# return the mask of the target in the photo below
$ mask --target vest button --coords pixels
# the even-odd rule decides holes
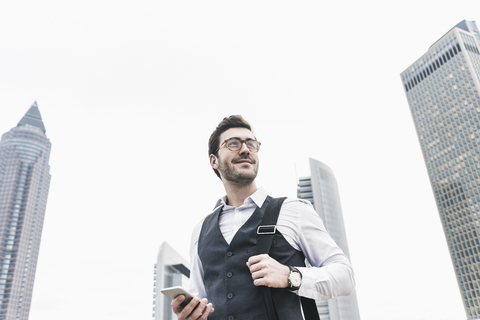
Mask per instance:
[[[230,316],[229,315],[228,320],[234,320],[234,316]]]
[[[232,293],[228,293],[227,296],[228,299],[232,299],[233,298],[233,294]]]
[[[229,251],[226,253],[228,257],[230,257],[234,254],[230,251]]]
[[[226,274],[228,278],[230,278],[234,275],[233,274],[232,272],[227,272],[227,274]]]

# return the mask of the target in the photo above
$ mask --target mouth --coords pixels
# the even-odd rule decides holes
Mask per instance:
[[[234,162],[235,163],[245,164],[243,163],[253,164],[254,162],[254,161],[250,159],[239,159]]]

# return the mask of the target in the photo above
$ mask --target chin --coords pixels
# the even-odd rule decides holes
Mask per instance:
[[[254,181],[257,175],[257,172],[250,172],[248,173],[240,173],[236,176],[238,176],[238,180],[247,181]]]

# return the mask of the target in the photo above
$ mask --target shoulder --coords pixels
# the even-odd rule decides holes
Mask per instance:
[[[200,222],[197,223],[192,232],[192,243],[194,244],[198,243],[199,238],[205,221],[211,219],[219,208],[221,207],[219,206],[220,207],[216,207],[213,211],[203,218],[202,218]]]
[[[192,232],[192,241],[194,238],[197,242],[204,222],[205,220],[205,216],[201,221],[196,224]]]
[[[310,224],[323,225],[322,220],[310,201],[304,199],[292,198],[287,198],[282,206],[279,217],[282,220],[286,219],[291,221],[295,223],[298,227]]]
[[[295,198],[291,198],[287,197],[284,203],[284,205],[302,207],[307,206],[313,208],[313,206],[310,201],[303,199]]]
[[[316,212],[313,206],[310,201],[304,199],[292,198],[287,198],[284,202],[282,206],[282,211],[291,211],[296,213],[300,215],[307,214],[312,214],[312,213],[316,215]]]
[[[277,223],[278,229],[279,231],[285,238],[293,248],[300,251],[304,251],[305,245],[302,241],[306,233],[313,234],[311,231],[317,232],[318,230],[322,229],[322,222],[319,216],[314,209],[312,205],[308,200],[293,198],[287,198],[284,202],[281,208]]]

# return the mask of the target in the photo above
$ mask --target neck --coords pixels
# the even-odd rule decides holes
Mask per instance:
[[[252,194],[256,192],[257,188],[254,180],[250,184],[246,185],[238,185],[230,183],[223,183],[227,194],[227,204],[233,206],[238,207],[242,205],[247,197],[251,196]]]

